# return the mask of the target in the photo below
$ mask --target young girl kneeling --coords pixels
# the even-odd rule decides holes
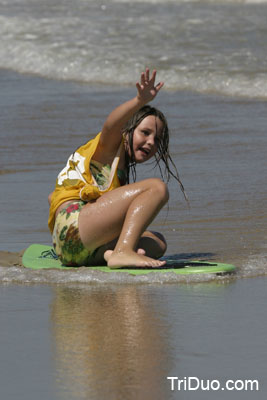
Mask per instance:
[[[169,136],[167,123],[163,114],[158,110],[147,105],[158,93],[163,85],[163,81],[155,85],[156,71],[154,70],[151,77],[148,68],[137,84],[137,96],[113,110],[105,122],[102,130],[95,138],[79,148],[69,157],[66,167],[59,173],[54,192],[49,196],[50,208],[48,225],[52,234],[54,249],[64,265],[73,266],[106,264],[111,267],[133,266],[138,267],[156,267],[164,265],[166,261],[158,260],[166,252],[166,243],[164,237],[156,232],[145,230],[168,200],[168,188],[162,180],[155,178],[147,179],[129,184],[130,169],[135,180],[135,163],[143,163],[155,157],[157,165],[161,159],[165,165],[168,181],[171,175],[175,177],[183,190],[177,171],[168,152]],[[170,170],[169,163],[174,167],[175,173]]]

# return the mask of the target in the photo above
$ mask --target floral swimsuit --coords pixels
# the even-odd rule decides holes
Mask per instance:
[[[89,251],[83,244],[80,237],[78,224],[78,220],[80,212],[83,206],[88,203],[80,200],[73,200],[73,202],[65,206],[57,215],[52,236],[53,244],[56,253],[63,265],[70,266],[93,265],[93,260],[97,249]],[[108,165],[103,165],[93,160],[91,162],[90,168],[95,179],[98,185],[102,187],[109,178],[110,166]],[[117,173],[121,184],[125,183],[124,171],[118,169]]]

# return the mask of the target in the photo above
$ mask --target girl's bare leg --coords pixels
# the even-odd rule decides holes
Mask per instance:
[[[118,188],[110,192],[107,192],[94,203],[87,204],[81,211],[79,221],[79,229],[81,238],[85,246],[90,249],[94,249],[107,244],[118,237],[116,245],[113,252],[106,255],[107,262],[109,266],[159,266],[164,264],[165,262],[157,260],[136,252],[140,239],[144,241],[145,234],[141,237],[147,227],[152,221],[160,210],[168,200],[168,191],[166,186],[160,179],[149,179]]]

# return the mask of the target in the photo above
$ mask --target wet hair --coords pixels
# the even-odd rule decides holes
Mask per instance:
[[[126,165],[127,181],[129,184],[130,178],[130,173],[134,183],[136,180],[136,163],[134,155],[133,146],[133,135],[136,128],[146,117],[151,115],[157,117],[163,124],[163,129],[162,134],[159,139],[157,143],[157,151],[155,155],[155,163],[159,168],[160,173],[163,180],[164,180],[167,184],[172,176],[179,184],[185,198],[188,203],[188,200],[185,192],[184,187],[180,179],[178,171],[175,164],[172,159],[169,152],[169,130],[167,121],[164,115],[161,111],[156,108],[146,105],[133,115],[133,117],[128,121],[123,130],[124,137],[127,141],[130,151],[130,153],[126,152]],[[161,161],[164,166],[164,169],[162,168]]]

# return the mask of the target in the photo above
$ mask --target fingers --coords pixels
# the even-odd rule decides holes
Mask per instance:
[[[136,87],[139,93],[140,89],[141,91],[141,86],[139,82],[136,82]]]
[[[149,69],[147,68],[145,73],[143,72],[141,73],[140,82],[141,83],[137,82],[136,85],[137,89],[140,90],[145,88],[145,86],[147,86],[149,82]]]
[[[147,102],[151,101],[157,94],[160,90],[164,84],[163,82],[159,82],[156,86],[155,83],[157,71],[154,69],[152,73],[150,78],[150,72],[149,68],[146,68],[145,72],[142,72],[140,78],[140,82],[137,82],[136,85],[137,90],[140,97],[141,98]]]
[[[144,85],[150,83],[152,83],[154,86],[156,75],[156,70],[154,70],[153,69],[151,79],[150,76],[150,72],[149,68],[146,68],[145,72],[142,72],[141,75],[141,84]]]
[[[157,92],[163,87],[164,83],[165,82],[159,82],[156,86],[155,88]]]
[[[142,86],[144,87],[146,82],[148,82],[147,79],[147,73],[146,75],[143,71],[141,74],[141,77],[140,81]]]
[[[150,81],[149,74],[150,76],[150,72],[148,68],[146,68],[145,72],[143,72],[141,73],[141,77],[140,81],[142,86],[143,86],[147,85]],[[153,74],[151,79],[152,81],[153,76]]]
[[[144,89],[146,85],[147,86],[151,86],[154,87],[157,91],[161,89],[164,84],[163,82],[160,82],[155,86],[155,83],[157,71],[155,69],[152,71],[152,75],[150,79],[150,72],[149,68],[146,68],[145,72],[143,72],[141,73],[140,84],[139,81],[136,85],[139,89],[143,87]]]
[[[152,72],[152,76],[150,80],[153,84],[154,86],[156,76],[156,72],[157,74],[156,70],[153,70]],[[146,71],[148,78],[149,81],[149,70],[147,67]]]
[[[165,82],[159,82],[155,87],[155,82],[157,71],[155,70],[152,71],[152,76],[150,80],[150,81],[153,85],[155,88],[156,92],[157,92],[163,87],[164,83]],[[146,70],[148,71],[146,71],[148,75],[146,76],[149,76],[149,69]]]

